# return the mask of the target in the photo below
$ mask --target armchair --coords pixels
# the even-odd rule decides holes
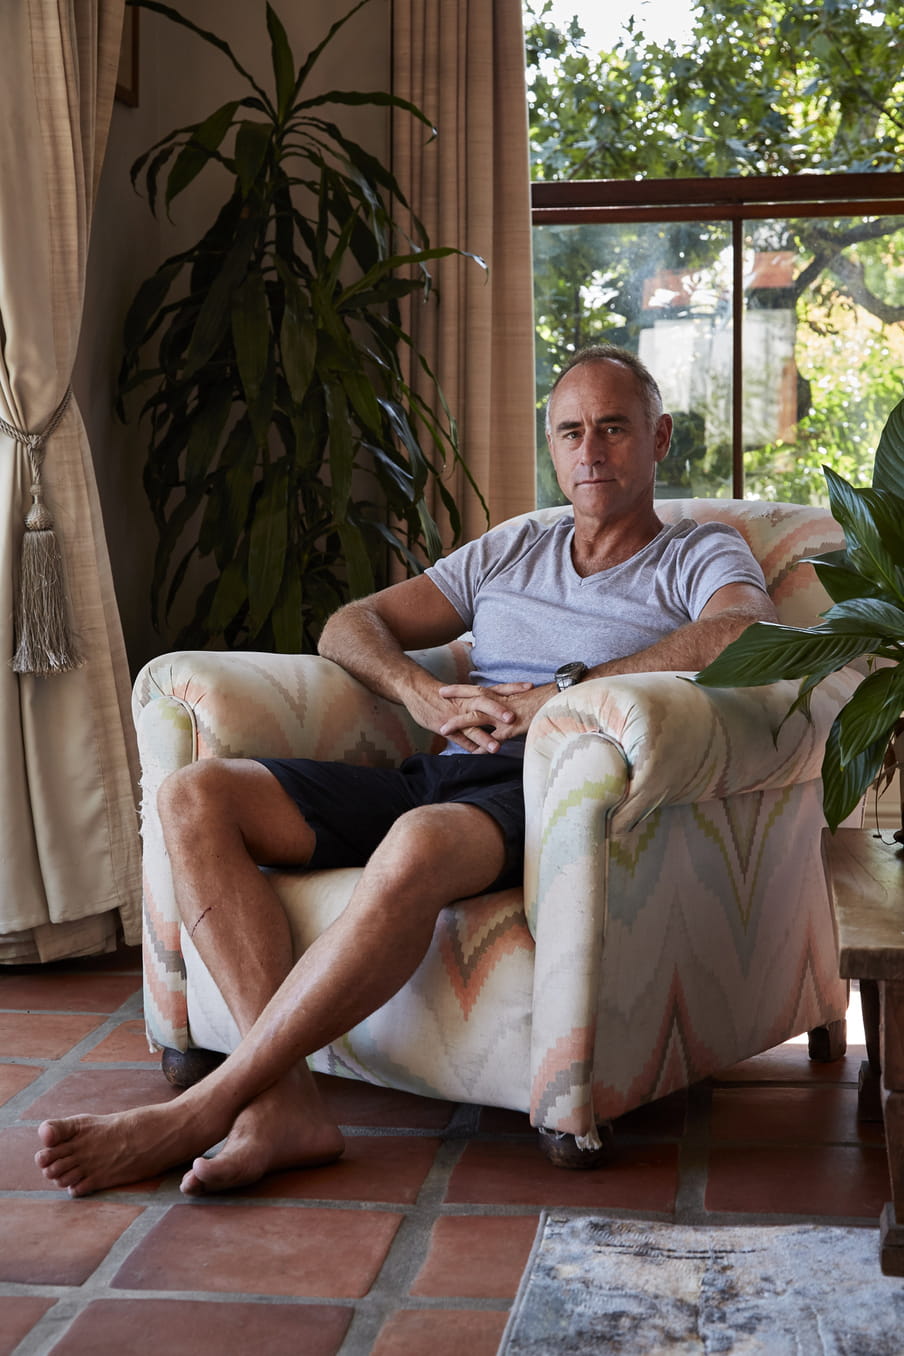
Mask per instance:
[[[673,674],[656,673],[585,682],[553,697],[533,721],[524,762],[527,827],[524,886],[452,906],[439,917],[430,951],[409,983],[376,1013],[309,1061],[315,1069],[447,1099],[529,1111],[534,1124],[595,1149],[601,1124],[805,1031],[824,1033],[814,1058],[842,1054],[847,985],[838,976],[833,923],[820,854],[822,748],[833,718],[861,677],[847,669],[825,681],[813,696],[811,724],[800,714],[781,725],[797,684],[738,690],[703,689]],[[157,788],[169,771],[211,755],[302,755],[366,763],[395,761],[432,743],[401,707],[377,697],[335,665],[317,656],[183,651],[152,660],[135,681],[134,710],[143,775],[145,1013],[149,1040],[178,1066],[174,1051],[230,1051],[239,1036],[222,998],[179,922],[155,805]],[[842,546],[842,531],[825,510],[790,505],[720,500],[661,501],[659,517],[727,521],[740,529],[762,566],[782,622],[811,625],[829,602],[804,556]],[[359,872],[272,872],[299,954],[344,907]],[[418,657],[447,682],[464,680],[468,647],[458,642]]]

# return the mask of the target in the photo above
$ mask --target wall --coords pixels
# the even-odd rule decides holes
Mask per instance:
[[[113,573],[132,672],[166,645],[151,627],[149,597],[152,557],[157,538],[140,482],[146,449],[146,431],[133,422],[124,426],[113,413],[113,395],[120,358],[123,316],[137,288],[161,260],[199,236],[222,201],[210,169],[174,206],[174,222],[156,221],[130,184],[129,168],[135,158],[171,129],[199,120],[235,94],[238,78],[227,57],[179,26],[153,13],[140,13],[140,90],[138,107],[116,104],[94,218],[83,329],[74,385],[91,440]],[[371,0],[342,31],[318,63],[310,88],[386,89],[390,88],[390,0]],[[229,42],[240,62],[271,88],[264,0],[184,0],[173,5],[200,27],[210,29]],[[277,0],[276,5],[298,62],[324,37],[331,23],[352,9],[352,0]],[[385,161],[389,153],[389,120],[374,110],[336,109],[330,114],[345,130]]]

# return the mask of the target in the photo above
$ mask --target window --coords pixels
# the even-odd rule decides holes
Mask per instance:
[[[819,63],[772,50],[764,19],[778,29],[804,23],[815,45],[822,7],[805,0],[768,0],[759,8],[728,0],[709,4],[685,53],[629,34],[613,54],[583,52],[579,35],[541,52],[544,30],[535,13],[551,6],[528,2],[532,132],[535,154],[534,212],[538,395],[542,397],[565,354],[589,342],[610,340],[635,349],[656,374],[676,423],[673,451],[659,472],[660,495],[754,497],[825,503],[822,463],[867,483],[876,440],[904,385],[904,173],[878,171],[904,154],[900,59],[888,65],[884,7],[874,0],[834,0],[843,40]],[[841,75],[852,64],[870,118],[860,120],[857,162],[840,109],[847,97]],[[721,31],[740,24],[763,56],[759,71],[739,40],[720,47]],[[538,501],[559,499],[544,450],[538,458]],[[788,105],[779,107],[780,78],[798,81]],[[877,68],[870,79],[859,68],[872,53]],[[606,178],[580,178],[585,167],[605,172]],[[746,89],[728,86],[747,69]],[[660,177],[647,178],[642,168],[646,158]],[[707,164],[722,172],[700,177]]]

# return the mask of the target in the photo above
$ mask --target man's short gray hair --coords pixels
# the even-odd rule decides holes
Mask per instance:
[[[574,354],[559,372],[551,388],[547,402],[545,423],[547,435],[552,431],[550,409],[552,400],[559,385],[565,376],[576,367],[589,363],[604,362],[617,362],[629,368],[634,373],[639,395],[651,428],[655,428],[657,422],[663,412],[663,402],[657,382],[645,364],[631,351],[613,344],[603,343],[585,347]]]

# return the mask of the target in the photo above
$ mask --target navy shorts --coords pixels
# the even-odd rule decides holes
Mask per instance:
[[[523,874],[524,810],[521,760],[504,755],[418,754],[406,759],[398,768],[377,768],[305,759],[257,759],[275,776],[316,834],[316,847],[309,864],[311,870],[364,865],[395,821],[405,812],[424,805],[454,802],[472,804],[485,811],[501,826],[505,841],[505,867],[491,888],[500,889],[520,883]]]

